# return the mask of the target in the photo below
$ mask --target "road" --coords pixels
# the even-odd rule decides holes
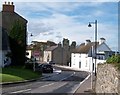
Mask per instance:
[[[85,72],[72,71],[68,70],[63,70],[65,71],[58,69],[60,68],[55,68],[54,73],[50,74],[43,74],[43,77],[40,79],[36,81],[23,83],[18,84],[4,85],[2,89],[2,91],[3,95],[7,94],[11,94],[15,93],[13,94],[24,93],[47,93],[45,94],[50,93],[74,93],[77,89],[81,81],[82,81],[87,77],[87,73]]]

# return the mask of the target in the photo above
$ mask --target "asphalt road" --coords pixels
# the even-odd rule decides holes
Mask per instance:
[[[17,84],[4,85],[2,88],[2,91],[3,95],[8,94],[12,94],[27,93],[53,93],[51,94],[56,93],[74,93],[77,89],[81,81],[82,81],[87,77],[87,73],[85,72],[79,72],[67,70],[63,70],[65,71],[58,69],[60,68],[55,68],[54,73],[50,74],[43,74],[43,75],[42,79],[40,79],[38,80],[33,82],[29,82]]]

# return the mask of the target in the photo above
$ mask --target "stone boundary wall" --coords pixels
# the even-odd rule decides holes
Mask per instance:
[[[116,67],[115,67],[111,64],[98,64],[97,72],[97,76],[95,86],[95,92],[98,93],[106,93],[104,95],[108,93],[118,93],[116,94],[120,95],[120,71],[117,70]]]

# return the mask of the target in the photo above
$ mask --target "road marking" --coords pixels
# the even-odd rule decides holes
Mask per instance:
[[[73,92],[74,94],[82,84],[91,76],[90,74],[81,82],[80,83],[77,87]]]
[[[44,85],[38,88],[41,88],[49,86],[55,84],[53,83],[45,85]]]
[[[75,73],[75,72],[69,76],[62,79],[59,81],[62,81],[74,75]]]
[[[13,92],[9,92],[12,93],[20,93],[28,91],[32,90],[31,89],[27,89],[25,90],[21,90]]]

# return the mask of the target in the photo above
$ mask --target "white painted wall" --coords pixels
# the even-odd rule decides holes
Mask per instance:
[[[71,56],[71,67],[79,69],[79,62],[81,62],[80,54],[78,53],[72,53]]]
[[[49,55],[49,61],[53,60],[52,59],[52,52],[50,51],[44,51],[44,62],[49,62],[47,60]]]
[[[31,58],[32,54],[32,51],[31,50],[27,50],[25,51],[29,53],[30,54],[26,56],[29,58]]]
[[[71,55],[71,67],[79,69],[83,71],[86,71],[91,72],[91,71],[95,72],[95,59],[91,58],[93,57],[88,57],[88,54],[73,53]],[[97,48],[97,53],[104,54],[106,53],[103,51],[111,51],[109,47],[104,43],[103,43],[98,47]],[[105,60],[101,59],[103,60],[100,59],[96,59],[96,67],[97,69],[97,64],[101,63],[99,64],[101,64],[107,61],[104,59]],[[79,63],[79,62],[81,62],[81,69]],[[89,51],[89,54],[91,54],[91,51]],[[100,55],[100,56],[104,56],[105,57],[104,55]],[[93,68],[94,65],[94,70]],[[93,53],[92,55],[94,55]]]
[[[92,57],[88,57],[88,54],[79,54],[79,53],[73,53],[71,54],[71,66],[73,68],[79,69],[83,71],[88,71],[88,72],[92,72],[93,71],[94,72],[95,71],[95,59],[92,59]],[[97,65],[98,63],[102,63],[105,62],[105,60],[98,60],[98,59],[96,60],[96,68],[97,68]],[[81,68],[80,68],[80,65],[79,62],[81,62]],[[94,69],[93,69],[93,64],[94,64]],[[94,70],[94,71],[93,70]]]
[[[91,69],[90,65],[92,60],[90,60],[92,59],[88,57],[88,54],[81,54],[81,69],[85,71],[90,71]]]
[[[79,69],[83,71],[89,71],[89,73],[92,69],[92,64],[91,66],[92,60],[91,56],[89,59],[88,54],[82,54],[76,53],[72,53],[71,56],[71,67],[74,68]],[[81,61],[81,66],[80,64]]]

